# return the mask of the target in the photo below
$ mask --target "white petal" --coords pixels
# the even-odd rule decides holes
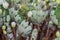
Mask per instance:
[[[11,24],[12,27],[15,27],[16,25],[15,21],[14,23],[13,21]]]
[[[8,2],[4,2],[3,5],[4,8],[7,9],[9,5]]]
[[[30,10],[27,15],[29,16],[27,17],[31,17],[32,16],[32,12]]]

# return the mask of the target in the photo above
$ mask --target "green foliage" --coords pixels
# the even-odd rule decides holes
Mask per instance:
[[[59,4],[56,10],[55,14],[57,16],[57,19],[58,19],[58,26],[60,26],[60,5]],[[59,27],[60,28],[60,27]]]
[[[19,14],[23,21],[25,19],[24,15],[24,11],[23,10],[19,10],[18,14]]]

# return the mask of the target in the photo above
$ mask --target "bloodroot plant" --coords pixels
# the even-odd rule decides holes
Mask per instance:
[[[31,0],[33,2],[31,3],[30,4],[30,0],[4,0],[0,0],[0,31],[1,29],[0,34],[2,38],[0,39],[3,40],[52,40],[56,38],[56,36],[59,40],[60,36],[60,32],[58,30],[57,32],[58,26],[58,19],[57,19],[55,14],[55,10],[58,10],[56,8],[60,3],[60,2],[57,1],[59,0],[39,0],[41,1],[37,0]]]

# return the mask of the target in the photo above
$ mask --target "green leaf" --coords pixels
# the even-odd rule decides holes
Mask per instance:
[[[60,5],[58,5],[57,9],[56,9],[55,15],[56,15],[57,19],[58,19],[58,26],[60,26]],[[60,27],[59,27],[60,28]]]

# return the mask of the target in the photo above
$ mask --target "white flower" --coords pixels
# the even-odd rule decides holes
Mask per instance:
[[[32,12],[30,10],[27,15],[29,17],[33,16],[32,15]]]
[[[4,8],[7,9],[9,5],[8,2],[4,2],[3,5]]]
[[[17,25],[16,24],[15,22],[12,22],[11,25],[13,28]]]

